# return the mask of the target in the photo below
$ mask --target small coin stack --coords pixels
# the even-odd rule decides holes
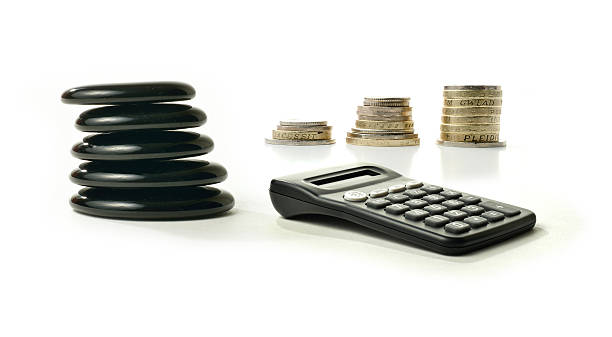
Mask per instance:
[[[327,145],[334,144],[335,140],[332,137],[331,131],[332,127],[327,125],[327,121],[303,120],[291,119],[289,120],[281,121],[275,130],[272,131],[272,139],[266,139],[266,143],[278,145],[291,145],[295,146],[314,145]]]
[[[412,108],[409,106],[410,98],[364,98],[364,105],[357,108],[358,119],[356,121],[356,127],[347,132],[346,143],[354,145],[387,147],[398,146],[410,146],[419,145],[420,141],[417,134],[414,133],[414,124],[412,118]]]
[[[502,91],[500,86],[466,85],[468,86],[444,86],[444,104],[441,121],[440,132],[440,138],[438,144],[447,146],[470,147],[503,147],[507,143],[499,141],[500,121],[502,98]]]

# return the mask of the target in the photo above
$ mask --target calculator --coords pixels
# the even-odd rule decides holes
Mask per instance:
[[[459,255],[497,243],[532,229],[536,221],[535,213],[527,209],[471,194],[408,178],[390,169],[365,162],[337,167],[328,168],[291,175],[271,180],[270,195],[274,207],[284,217],[289,218],[306,214],[320,214],[344,219],[403,240],[408,243],[446,255]]]

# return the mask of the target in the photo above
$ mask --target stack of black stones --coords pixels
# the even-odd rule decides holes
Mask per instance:
[[[71,173],[71,181],[85,187],[71,198],[70,204],[76,211],[96,216],[131,219],[181,219],[206,217],[227,211],[235,205],[231,193],[205,185],[217,184],[227,178],[227,171],[222,165],[202,160],[180,159],[206,154],[213,150],[214,143],[209,137],[193,132],[172,130],[202,126],[206,121],[206,114],[200,109],[185,104],[160,104],[166,102],[189,100],[195,96],[195,89],[188,84],[177,82],[138,83],[97,85],[72,88],[62,94],[62,101],[67,104],[106,105],[82,112],[76,122],[77,129],[86,132],[96,132],[72,147],[72,155],[86,161]]]

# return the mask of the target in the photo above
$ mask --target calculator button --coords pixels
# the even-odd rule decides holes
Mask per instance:
[[[427,226],[439,228],[450,222],[450,220],[446,217],[439,215],[434,215],[429,217],[425,218],[424,222]]]
[[[408,196],[412,199],[418,199],[422,197],[427,195],[428,193],[420,189],[412,189],[404,192],[403,194]]]
[[[370,198],[377,198],[385,196],[388,194],[388,190],[386,189],[377,189],[370,192],[369,195]]]
[[[451,210],[444,213],[442,214],[446,217],[453,221],[462,220],[468,216],[469,215],[465,212],[458,210]]]
[[[385,199],[379,198],[377,199],[370,199],[365,203],[367,207],[378,209],[384,208],[385,207],[391,204],[391,202]]]
[[[432,194],[422,197],[422,200],[424,200],[431,204],[437,204],[442,202],[446,200],[446,198],[441,195],[435,194]]]
[[[402,214],[410,210],[411,209],[407,206],[402,204],[391,204],[393,205],[386,206],[384,210],[389,213],[396,215]]]
[[[403,204],[408,206],[412,209],[419,209],[424,207],[428,205],[429,204],[425,201],[421,199],[414,199],[407,201]]]
[[[487,210],[492,211],[496,211],[501,213],[508,217],[518,215],[521,211],[517,209],[512,207],[499,204],[492,201],[484,201],[479,204],[479,205]]]
[[[348,201],[356,202],[360,202],[364,201],[368,198],[367,197],[366,193],[359,191],[349,191],[345,193],[344,192],[343,198]]]
[[[424,185],[422,184],[424,183],[417,181],[408,181],[407,183],[406,181],[405,187],[408,189],[413,189],[418,188]]]
[[[480,198],[473,196],[467,195],[465,195],[461,197],[460,196],[459,200],[464,202],[465,204],[470,205],[476,204],[480,202],[481,200]]]
[[[420,188],[430,194],[439,193],[443,191],[443,188],[438,186],[432,185],[426,185]]]
[[[445,206],[450,209],[452,210],[461,208],[465,205],[462,201],[456,200],[452,199],[454,200],[448,200],[441,203],[441,205]]]
[[[450,190],[445,190],[439,193],[439,194],[443,196],[448,199],[456,199],[462,196],[463,195],[459,192]]]
[[[403,192],[406,188],[404,184],[396,184],[398,185],[393,185],[388,187],[388,192],[390,193],[394,193]]]
[[[458,221],[456,221],[445,225],[444,229],[448,232],[455,234],[461,234],[469,231],[471,226],[466,223]]]
[[[504,215],[502,213],[495,211],[487,211],[479,215],[484,218],[485,218],[491,222],[499,221],[503,219],[504,219]]]
[[[413,209],[415,210],[411,210],[404,213],[404,217],[410,220],[417,221],[423,220],[425,218],[429,216],[429,213],[423,210],[419,209]]]
[[[461,210],[471,215],[478,215],[482,214],[485,210],[481,207],[476,205],[467,205],[469,206],[462,207]]]
[[[448,208],[444,206],[436,204],[432,204],[434,205],[429,205],[423,208],[423,209],[431,214],[437,215],[438,214],[442,214],[447,211],[448,211]]]
[[[391,194],[393,195],[389,195],[384,199],[386,199],[395,204],[399,203],[403,203],[411,199],[409,198],[411,197],[401,194]]]
[[[477,228],[482,227],[488,224],[488,223],[487,219],[484,218],[479,216],[471,216],[466,218],[462,221],[468,224],[473,228]]]

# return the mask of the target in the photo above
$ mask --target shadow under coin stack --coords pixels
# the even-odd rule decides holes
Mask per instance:
[[[226,179],[227,171],[223,166],[208,161],[178,159],[202,155],[212,151],[214,146],[212,138],[193,132],[167,130],[197,127],[206,123],[206,115],[202,110],[188,105],[178,104],[158,104],[162,102],[189,100],[195,96],[195,89],[188,84],[177,82],[138,83],[97,85],[72,88],[62,94],[62,101],[67,104],[106,105],[82,112],[76,122],[76,128],[82,131],[97,133],[85,137],[82,142],[73,146],[72,154],[79,159],[88,160],[71,173],[71,181],[85,187],[71,198],[70,204],[76,211],[96,216],[131,219],[180,219],[205,217],[227,211],[234,206],[234,198],[228,192],[204,185],[216,184]]]
[[[289,120],[281,121],[275,130],[272,130],[272,138],[266,138],[265,142],[269,144],[280,145],[303,146],[312,145],[330,145],[335,143],[335,141],[332,137],[332,127],[327,125],[327,121],[290,119]]]
[[[414,124],[412,118],[412,108],[409,106],[410,98],[364,98],[364,106],[359,106],[357,110],[358,118],[356,122],[356,127],[347,132],[346,143],[354,145],[387,147],[400,146],[410,146],[419,145],[420,141],[417,134],[414,133]]]
[[[503,147],[507,143],[499,141],[500,120],[502,101],[502,91],[500,86],[484,86],[480,85],[474,86],[444,86],[444,104],[440,129],[440,138],[437,142],[441,145],[463,147]]]

